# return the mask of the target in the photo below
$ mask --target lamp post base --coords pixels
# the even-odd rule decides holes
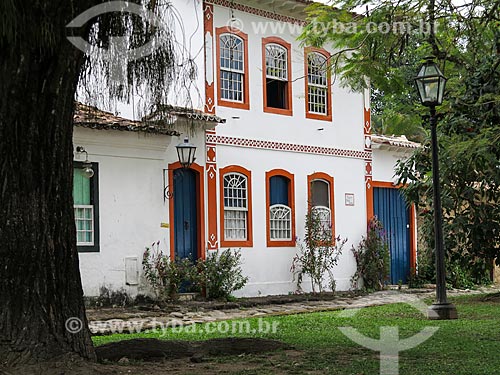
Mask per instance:
[[[449,303],[433,303],[428,309],[428,320],[451,320],[458,319],[457,309],[453,304]]]

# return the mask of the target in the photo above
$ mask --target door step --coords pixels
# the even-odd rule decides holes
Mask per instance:
[[[178,293],[177,296],[178,301],[189,302],[187,301],[192,301],[196,300],[199,295],[199,293]]]

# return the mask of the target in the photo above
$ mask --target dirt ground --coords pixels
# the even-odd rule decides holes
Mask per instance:
[[[221,374],[250,373],[260,374],[268,372],[274,374],[287,373],[284,367],[293,366],[302,355],[302,353],[279,341],[257,338],[223,338],[203,341],[167,341],[152,339],[136,339],[110,343],[96,348],[96,352],[99,362],[89,362],[73,356],[68,356],[45,363],[0,370],[0,375],[91,375],[132,374],[136,375],[155,374]]]
[[[195,374],[212,375],[244,373],[249,374],[288,374],[293,367],[300,363],[305,353],[295,350],[285,350],[278,352],[254,355],[242,355],[222,358],[211,357],[205,358],[199,363],[194,363],[188,358],[154,362],[138,362],[101,364],[80,361],[64,362],[26,366],[14,370],[5,371],[0,370],[0,375],[132,375]]]

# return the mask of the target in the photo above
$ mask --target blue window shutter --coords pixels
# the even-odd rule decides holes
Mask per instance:
[[[281,204],[289,206],[288,197],[289,184],[289,180],[285,177],[281,176],[272,176],[269,181],[270,187],[270,205]]]

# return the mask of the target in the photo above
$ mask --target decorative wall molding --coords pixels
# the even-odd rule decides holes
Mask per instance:
[[[207,185],[207,218],[208,224],[207,226],[208,232],[206,245],[208,250],[217,250],[219,245],[218,241],[217,208],[217,153],[216,144],[208,141],[209,136],[215,136],[215,130],[206,130],[205,169]],[[213,34],[214,20],[213,5],[207,2],[203,2],[204,16],[205,48],[205,112],[212,114],[216,113],[215,102],[214,77]]]
[[[208,2],[212,4],[220,6],[234,9],[240,11],[275,20],[282,22],[304,25],[307,23],[303,20],[279,14],[245,5],[232,2],[228,0],[209,0]]]
[[[215,114],[215,101],[214,78],[214,67],[213,32],[214,20],[213,5],[206,2],[203,3],[204,14],[204,24],[205,46],[205,112],[211,114]]]
[[[366,89],[364,93],[365,98],[364,111],[364,117],[364,149],[368,156],[365,159],[365,179],[366,201],[367,220],[369,221],[374,215],[373,188],[373,159],[371,139],[371,113],[369,99],[370,94],[369,89]]]
[[[370,153],[365,151],[360,151],[334,148],[318,146],[304,145],[289,143],[270,141],[249,139],[216,135],[207,133],[207,144],[211,143],[219,145],[225,145],[249,148],[253,148],[271,150],[313,154],[348,158],[363,159],[363,160],[370,157]]]

